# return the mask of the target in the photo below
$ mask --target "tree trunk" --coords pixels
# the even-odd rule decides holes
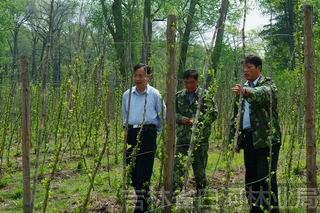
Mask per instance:
[[[289,49],[289,57],[288,59],[289,63],[288,65],[290,70],[293,70],[295,66],[295,38],[294,40],[295,36],[295,14],[294,10],[295,0],[287,0],[287,18],[288,26],[287,24],[288,29],[288,33],[289,35],[288,39]]]
[[[143,31],[143,38],[142,57],[142,62],[146,64],[148,64],[151,57],[151,49],[152,31],[151,10],[151,0],[145,0],[144,3],[144,12]]]
[[[45,59],[44,63],[41,63],[44,65],[42,80],[42,88],[46,87],[47,79],[48,79],[49,65],[52,61],[50,60],[52,55],[51,53],[52,49],[52,45],[53,29],[53,16],[54,4],[54,0],[51,0],[50,7],[49,19],[48,34],[47,33],[46,52]]]
[[[36,68],[36,56],[37,52],[36,47],[38,42],[38,38],[37,34],[33,32],[32,35],[32,52],[31,61],[32,59],[31,64],[31,79],[34,80],[35,78],[37,66]]]
[[[55,48],[53,62],[53,76],[54,86],[58,87],[59,85],[60,87],[61,77],[61,51],[60,38],[61,32],[59,29],[57,32],[57,36],[55,44],[56,47]]]
[[[103,14],[109,30],[113,38],[114,44],[116,51],[120,71],[122,78],[123,83],[127,82],[127,77],[125,69],[126,65],[124,46],[124,34],[122,16],[122,0],[114,0],[113,4],[112,5],[112,10],[113,18],[115,29],[113,27],[108,17],[108,12],[107,8],[105,4],[105,0],[100,0],[100,2],[102,6]]]
[[[217,34],[213,51],[211,55],[211,61],[210,66],[209,68],[214,70],[215,75],[216,74],[219,62],[220,56],[221,56],[221,52],[223,40],[224,35],[225,23],[228,11],[229,5],[229,1],[227,0],[222,0],[221,5],[219,12],[219,19],[218,19],[216,27],[217,27]],[[211,80],[211,76],[208,76],[208,82],[212,81]]]
[[[167,76],[167,129],[166,153],[164,175],[164,194],[163,192],[164,200],[164,212],[171,212],[172,195],[173,171],[174,160],[175,140],[175,124],[175,108],[176,104],[175,100],[176,88],[176,16],[170,15],[167,22],[167,67],[168,71]]]
[[[16,73],[17,68],[18,54],[18,40],[19,26],[16,26],[13,32],[13,46],[12,57],[11,74],[10,72],[11,79],[14,79],[14,77]]]
[[[186,25],[185,30],[181,39],[180,46],[180,56],[178,70],[178,88],[179,90],[182,86],[182,77],[183,73],[185,70],[187,55],[188,48],[189,44],[190,35],[193,25],[193,21],[196,8],[195,8],[198,2],[198,0],[191,0],[189,9],[187,17],[187,21]]]

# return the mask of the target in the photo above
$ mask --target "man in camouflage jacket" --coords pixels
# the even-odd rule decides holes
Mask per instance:
[[[235,151],[238,152],[242,149],[244,150],[244,161],[246,170],[245,175],[245,186],[248,202],[250,206],[250,212],[264,212],[264,210],[271,209],[271,212],[278,212],[278,195],[276,175],[281,139],[281,135],[277,107],[277,88],[271,79],[261,75],[262,61],[258,56],[250,55],[245,58],[244,64],[244,76],[248,81],[242,86],[238,84],[231,89],[236,94],[236,101],[234,105],[234,112],[231,124],[230,143],[234,143]],[[239,98],[241,92],[243,96],[243,100],[241,106],[240,116],[238,116]],[[271,181],[271,193],[269,193],[268,181]],[[271,162],[269,162],[270,148],[272,153]],[[271,171],[269,174],[269,165],[271,165]]]
[[[211,124],[216,119],[218,114],[214,98],[209,95],[207,90],[198,87],[198,74],[196,70],[186,70],[183,76],[185,89],[179,91],[176,95],[176,114],[177,130],[176,134],[177,138],[175,158],[174,175],[174,190],[178,189],[182,189],[183,178],[185,171],[184,163],[187,157],[190,145],[192,132],[192,127],[200,101],[199,98],[203,93],[198,121],[195,131],[194,143],[195,145],[192,157],[193,157],[192,164],[198,195],[202,194],[207,184],[205,169],[207,164],[208,154],[208,141],[211,131]]]

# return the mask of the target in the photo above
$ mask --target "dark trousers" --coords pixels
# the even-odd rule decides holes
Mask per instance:
[[[272,145],[271,171],[271,194],[270,196],[268,184],[269,178],[269,164],[268,160],[269,156],[269,147],[265,148],[253,149],[252,132],[245,132],[243,136],[244,159],[246,171],[245,174],[245,184],[246,194],[250,208],[250,212],[255,213],[264,212],[264,209],[269,210],[270,208],[269,202],[269,198],[271,198],[271,205],[272,207],[271,212],[279,212],[278,195],[277,182],[277,178],[276,174],[280,147],[280,143]]]
[[[206,170],[207,163],[208,159],[208,142],[196,145],[195,149],[192,156],[193,158],[192,165],[193,171],[195,178],[197,193],[198,196],[204,194],[207,185]],[[174,163],[174,191],[178,189],[181,191],[183,186],[183,182],[184,176],[186,170],[185,166],[183,162],[187,159],[188,153],[190,147],[189,142],[191,141],[183,140],[178,140],[177,143],[175,156]]]
[[[127,149],[126,156],[126,161],[127,165],[131,164],[133,165],[130,176],[131,174],[132,186],[134,187],[137,198],[134,212],[144,212],[148,211],[149,207],[148,202],[150,181],[152,174],[154,162],[156,147],[156,142],[157,132],[155,127],[144,127],[141,133],[140,138],[140,146],[137,146],[137,136],[139,132],[139,128],[128,128],[127,144],[132,145]],[[134,147],[138,147],[139,151],[137,153],[136,157],[132,156]]]

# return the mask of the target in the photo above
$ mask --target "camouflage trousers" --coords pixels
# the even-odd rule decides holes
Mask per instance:
[[[196,145],[192,155],[192,166],[196,184],[197,194],[201,195],[204,191],[207,185],[206,172],[205,172],[207,164],[208,156],[208,142],[203,142]],[[188,151],[190,146],[190,141],[186,140],[181,140],[177,139],[174,167],[174,191],[178,190],[182,190],[184,178],[185,171],[185,167],[188,155]]]

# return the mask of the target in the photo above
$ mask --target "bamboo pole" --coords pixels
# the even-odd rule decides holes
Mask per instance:
[[[172,194],[173,172],[174,161],[175,137],[175,111],[176,101],[175,103],[176,85],[177,80],[176,77],[176,16],[172,15],[169,15],[167,21],[167,70],[168,68],[167,77],[167,95],[166,99],[167,105],[167,132],[166,149],[165,164],[166,166],[164,170],[164,194],[163,192],[164,200],[164,208],[163,213],[171,212]]]
[[[305,75],[306,97],[305,101],[306,113],[306,117],[305,121],[306,125],[306,151],[307,181],[307,195],[308,201],[306,208],[308,213],[317,213],[317,181],[316,154],[315,131],[314,98],[314,81],[313,58],[313,43],[312,39],[313,17],[313,8],[309,5],[305,5],[304,8],[304,57]]]
[[[22,88],[21,92],[22,100],[22,123],[22,154],[23,176],[23,211],[26,213],[32,213],[32,208],[31,201],[32,199],[30,179],[30,110],[29,99],[30,93],[29,84],[28,63],[26,57],[22,55],[21,60],[21,72]]]

